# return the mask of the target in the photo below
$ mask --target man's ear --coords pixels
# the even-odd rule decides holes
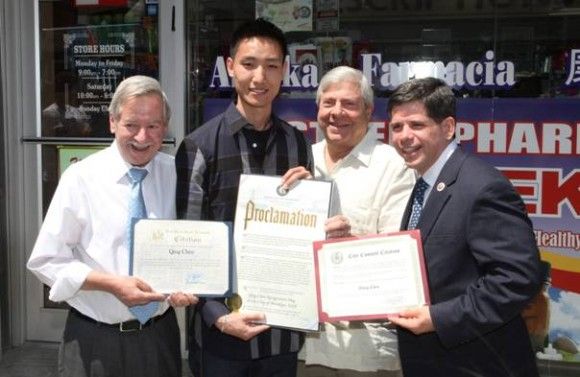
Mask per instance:
[[[370,122],[371,120],[374,109],[374,105],[368,105],[365,110],[367,117],[367,121]]]
[[[286,59],[285,57],[282,68],[283,70],[282,81],[281,81],[283,84],[285,72],[287,71],[289,63],[289,59]]]
[[[446,118],[441,122],[441,124],[443,128],[446,140],[450,141],[454,138],[455,134],[456,126],[456,119],[451,116]]]
[[[116,132],[117,126],[115,121],[112,115],[110,115],[109,118],[109,125],[110,131],[113,135]]]
[[[226,66],[228,73],[228,74],[231,79],[234,75],[233,69],[234,67],[234,60],[230,57],[229,56],[226,60]]]

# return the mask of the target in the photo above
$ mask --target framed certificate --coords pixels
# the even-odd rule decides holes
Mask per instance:
[[[231,272],[232,236],[231,225],[223,222],[180,220],[170,220],[142,219],[135,224],[133,258],[133,275],[141,278],[145,281],[156,291],[162,293],[182,292],[204,297],[225,296],[231,294]]]
[[[389,315],[408,308],[430,304],[429,293],[420,235],[418,230],[394,233],[314,242],[316,281],[320,322],[384,319]]]
[[[327,181],[302,180],[287,192],[280,188],[280,176],[242,175],[240,181],[234,228],[234,239],[236,254],[236,300],[232,300],[236,303],[232,310],[260,312],[265,313],[267,325],[310,331],[315,331],[319,328],[312,246],[313,241],[325,238],[324,222],[328,217],[331,199],[332,183]]]

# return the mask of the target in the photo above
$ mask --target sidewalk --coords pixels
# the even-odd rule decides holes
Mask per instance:
[[[32,342],[27,342],[22,346],[8,350],[2,357],[0,364],[0,377],[57,377],[57,369],[58,343]],[[187,365],[187,360],[183,360],[183,377],[193,377]]]
[[[29,342],[20,347],[8,350],[2,357],[0,364],[0,377],[57,377],[57,365],[58,343],[53,343]]]

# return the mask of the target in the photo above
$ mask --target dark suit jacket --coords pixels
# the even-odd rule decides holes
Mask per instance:
[[[405,377],[444,376],[516,376],[529,377],[538,375],[527,331],[520,312],[539,290],[542,282],[539,254],[530,222],[521,199],[509,181],[496,169],[475,157],[467,154],[458,148],[444,166],[425,204],[417,227],[421,232],[427,270],[431,302],[430,312],[436,331],[418,336],[406,330],[398,328],[400,353]],[[406,229],[411,209],[411,199],[403,217],[401,229]]]

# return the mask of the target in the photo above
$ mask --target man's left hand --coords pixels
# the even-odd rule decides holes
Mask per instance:
[[[351,227],[349,219],[343,215],[337,215],[329,218],[325,221],[325,229],[326,235],[328,239],[334,238],[351,237]]]
[[[192,294],[188,294],[181,292],[174,292],[167,297],[167,300],[170,305],[174,307],[181,307],[185,306],[194,305],[198,303],[199,299],[198,297]]]

